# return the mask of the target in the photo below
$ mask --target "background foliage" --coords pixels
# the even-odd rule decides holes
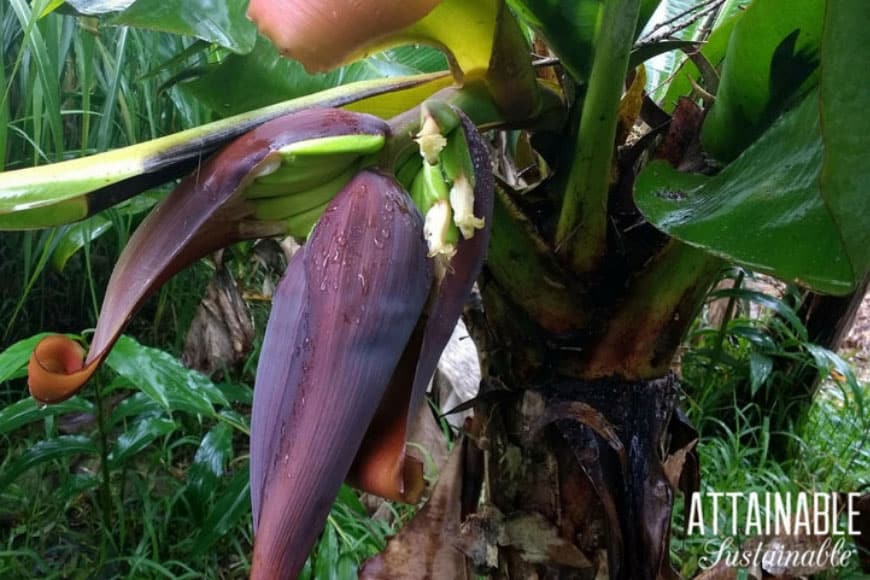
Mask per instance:
[[[5,233],[0,237],[0,568],[1,577],[246,577],[252,538],[247,483],[247,435],[256,356],[217,383],[178,363],[186,331],[214,266],[204,262],[178,276],[149,301],[110,356],[107,367],[80,396],[44,409],[27,396],[23,378],[30,351],[43,330],[77,333],[94,325],[102,288],[132,229],[166,190],[156,190],[77,224],[37,232]],[[0,3],[0,154],[0,170],[39,165],[132,144],[197,125],[221,116],[359,79],[444,69],[446,64],[439,52],[399,48],[327,75],[308,76],[297,64],[279,60],[271,47],[243,26],[222,37],[194,22],[178,22],[170,29],[188,36],[116,26],[98,26],[97,19],[52,13],[38,18],[59,3],[14,1]],[[737,285],[709,297],[729,302],[728,316],[715,321],[699,317],[682,358],[686,405],[702,436],[700,446],[704,488],[753,490],[864,489],[870,484],[868,386],[859,382],[841,358],[812,344],[787,298],[749,290]],[[388,507],[374,520],[353,490],[343,488],[304,574],[319,578],[353,578],[358,562],[382,549],[388,536],[411,512]],[[229,251],[227,262],[243,290],[257,295],[276,273],[252,257],[250,243]],[[675,98],[666,88],[688,84],[692,66],[671,53],[650,66],[650,86],[667,107]],[[806,369],[832,377],[797,423],[786,410],[789,386]],[[685,575],[694,572],[705,546],[697,539],[680,540],[677,533],[671,553]],[[141,2],[114,23],[147,25],[156,8],[180,2]],[[783,432],[801,452],[782,462],[770,453],[771,439]],[[782,396],[783,408],[772,414],[751,399],[765,390]],[[260,301],[250,301],[256,328],[262,331],[268,306]],[[704,50],[721,56],[725,47],[715,33]],[[735,1],[721,15],[722,31],[738,9]],[[659,19],[678,13],[684,3],[671,2]],[[732,271],[725,275],[742,281],[748,273]]]

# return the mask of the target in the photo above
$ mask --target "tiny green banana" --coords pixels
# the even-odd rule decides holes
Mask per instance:
[[[430,164],[424,161],[420,170],[414,178],[410,192],[412,198],[424,216],[424,235],[427,241],[430,257],[441,255],[449,258],[455,254],[460,232],[453,223],[453,211],[449,202],[450,186],[445,180],[442,172],[440,163]]]
[[[330,199],[321,204],[284,219],[283,221],[286,227],[286,233],[291,236],[298,238],[308,238],[312,229],[317,223],[319,219],[328,206]]]
[[[385,143],[384,135],[353,134],[349,135],[339,135],[301,141],[287,145],[277,150],[277,155],[262,165],[253,181],[246,189],[245,196],[249,199],[280,197],[299,192],[306,192],[342,173],[362,156],[374,154],[381,150]]]
[[[474,172],[472,162],[464,132],[461,129],[455,130],[448,134],[447,139],[447,144],[441,152],[439,159],[440,159],[445,176],[451,183],[455,181],[460,174],[464,174],[470,180],[473,186],[474,180]]]
[[[448,104],[436,99],[425,101],[421,106],[421,126],[415,140],[418,144],[421,155],[428,163],[432,164],[436,163],[440,153],[447,143],[446,135],[455,129],[459,123],[458,113]]]
[[[245,198],[254,199],[277,197],[281,197],[291,194],[307,191],[345,172],[358,159],[359,155],[346,153],[331,155],[327,155],[320,157],[308,157],[285,161],[279,157],[275,158],[279,165],[275,170],[270,167],[266,169],[267,173],[262,174],[254,179],[244,192]]]
[[[425,214],[433,204],[440,200],[446,200],[449,196],[449,185],[444,179],[441,169],[441,163],[430,164],[424,161],[421,168],[417,173],[412,183],[410,192],[413,199],[422,213]]]
[[[423,102],[421,106],[421,116],[424,124],[431,118],[437,126],[439,133],[446,136],[454,130],[459,125],[460,121],[459,117],[454,108],[446,102],[437,98],[433,98]]]
[[[291,160],[297,157],[331,155],[346,153],[360,155],[365,155],[379,152],[384,146],[386,139],[384,135],[360,134],[347,134],[300,141],[288,145],[279,149],[279,154],[286,160]]]
[[[414,180],[421,168],[423,162],[419,155],[408,155],[406,159],[398,165],[398,168],[395,172],[396,179],[406,191],[410,192]]]
[[[258,198],[252,199],[255,207],[255,218],[266,220],[278,220],[288,218],[328,202],[343,188],[358,171],[358,166],[354,163],[345,168],[342,172],[328,180],[317,185],[306,191],[292,193],[278,197]]]
[[[475,175],[472,161],[464,132],[460,129],[456,129],[447,136],[447,144],[441,152],[439,157],[446,177],[450,184],[449,201],[453,211],[452,216],[455,224],[462,234],[463,238],[468,239],[473,238],[475,230],[483,229],[485,224],[484,219],[475,216],[473,212],[474,198]]]

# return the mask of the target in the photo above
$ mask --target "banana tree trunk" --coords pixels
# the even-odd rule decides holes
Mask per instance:
[[[678,382],[668,368],[677,343],[712,276],[707,266],[698,284],[677,293],[684,298],[667,317],[653,307],[644,314],[628,299],[615,309],[605,331],[576,347],[561,343],[522,316],[493,279],[483,284],[483,310],[473,318],[473,334],[489,356],[472,433],[473,444],[477,449],[478,465],[467,470],[466,479],[480,475],[480,502],[462,523],[459,544],[477,572],[496,578],[675,578],[667,558],[671,511],[678,493],[698,486],[697,461],[693,453],[697,435],[677,407]],[[617,351],[615,335],[626,339]],[[634,342],[626,335],[634,328]],[[620,325],[631,320],[631,329]],[[636,310],[630,317],[623,310]]]

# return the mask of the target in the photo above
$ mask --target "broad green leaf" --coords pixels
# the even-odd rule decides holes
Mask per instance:
[[[755,396],[759,389],[770,376],[773,369],[773,362],[772,358],[766,355],[754,351],[750,353],[749,368],[751,394]]]
[[[90,472],[84,472],[82,473],[76,473],[66,478],[63,482],[62,486],[53,493],[54,500],[60,505],[65,505],[67,502],[88,492],[99,486],[102,480],[101,474]]]
[[[179,85],[181,89],[191,94],[220,115],[230,115],[354,82],[374,79],[409,75],[446,70],[447,66],[443,54],[434,48],[396,49],[383,53],[324,74],[308,74],[298,61],[287,59],[279,54],[272,43],[260,36],[252,52],[244,55],[229,55],[218,64],[212,65],[204,75]]]
[[[342,553],[336,565],[336,569],[332,577],[337,580],[341,580],[357,578],[359,576],[357,563],[354,557],[347,553]]]
[[[862,0],[829,0],[822,43],[822,59],[820,85],[821,124],[825,150],[821,179],[821,188],[827,205],[839,229],[842,240],[857,277],[870,270],[870,185],[870,164],[868,160],[868,137],[870,133],[870,97],[864,73],[870,63],[870,45],[865,36],[870,27],[870,6]]]
[[[253,398],[253,389],[248,385],[232,383],[219,383],[218,387],[224,395],[226,399],[232,403],[241,403],[245,405],[251,405]]]
[[[577,82],[587,80],[591,66],[599,24],[600,11],[605,0],[507,0],[512,9],[528,24],[542,34],[551,48],[559,57],[561,63]],[[659,3],[659,0],[642,0],[636,30],[638,34],[642,30]]]
[[[652,223],[670,235],[751,268],[806,285],[819,291],[837,294],[848,293],[870,268],[870,230],[865,223],[870,210],[870,171],[866,162],[866,137],[870,132],[870,121],[864,113],[870,105],[870,94],[854,81],[855,63],[870,63],[870,44],[863,41],[860,31],[870,24],[870,11],[858,0],[831,3],[827,11],[821,52],[822,70],[819,90],[809,93],[798,106],[786,113],[715,178],[679,173],[663,162],[651,163],[638,178],[636,192],[637,204]]]
[[[702,141],[708,153],[723,161],[731,161],[761,134],[795,98],[803,95],[815,85],[818,79],[819,51],[825,17],[825,0],[794,0],[787,2],[776,0],[755,0],[735,26],[727,48],[715,101],[706,118],[702,133]],[[865,12],[867,7],[855,7],[858,13]]]
[[[365,507],[360,500],[355,490],[344,483],[340,489],[335,502],[337,504],[341,504],[345,506],[351,511],[357,515],[365,517],[368,515]]]
[[[202,415],[202,402],[187,395],[180,395],[181,391],[174,389],[170,389],[164,392],[168,400],[168,405],[164,406],[143,392],[136,393],[120,402],[115,408],[108,423],[113,426],[122,422],[125,418],[138,416],[146,414],[159,414],[168,408],[174,413],[187,413],[193,415]],[[223,411],[219,414],[223,420],[230,424],[240,422],[235,416],[231,419],[224,416],[228,411]],[[130,387],[129,381],[120,376],[119,383],[126,388]],[[245,428],[239,430],[246,432],[247,427],[243,424]]]
[[[119,12],[126,9],[136,1],[134,0],[66,0],[65,3],[71,6],[79,13],[90,15],[99,15],[108,13]],[[56,6],[65,2],[56,0],[52,0],[51,6]]]
[[[759,349],[766,350],[772,350],[776,349],[776,343],[769,334],[760,329],[750,325],[732,322],[728,327],[728,333],[747,340]],[[717,330],[712,334],[716,334]]]
[[[178,427],[174,421],[157,415],[143,418],[134,424],[133,428],[119,435],[108,457],[109,465],[114,468],[118,467],[126,461],[143,450],[154,441],[169,434]]]
[[[71,412],[86,413],[94,412],[94,405],[83,398],[75,397],[54,405],[42,405],[32,398],[28,397],[0,409],[0,434],[7,433],[24,426],[47,418]]]
[[[172,404],[173,399],[181,400],[186,407],[196,409],[197,413],[210,417],[216,416],[212,404],[230,405],[215,384],[199,372],[186,368],[176,359],[167,353],[158,349],[144,346],[127,336],[120,336],[108,357],[106,363],[114,370],[169,411],[174,411]]]
[[[822,199],[819,184],[823,153],[817,112],[818,102],[814,93],[798,108],[788,113],[737,159],[714,177],[679,173],[664,161],[653,162],[639,175],[636,185],[636,199],[639,208],[654,225],[669,235],[755,270],[807,285],[819,291],[846,294],[855,282],[855,274],[839,235],[837,226]],[[866,211],[854,218],[863,219]]]
[[[57,271],[62,272],[68,260],[86,244],[93,242],[112,227],[112,221],[99,214],[77,223],[71,224],[63,233],[59,239],[51,258],[52,265]]]
[[[855,395],[854,400],[858,407],[858,416],[864,416],[864,407],[863,402],[864,398],[861,394],[862,390],[850,365],[835,353],[821,346],[811,343],[807,343],[803,345],[813,358],[817,368],[823,377],[829,375],[831,371],[835,371],[844,377],[846,384]]]
[[[2,352],[0,352],[0,382],[26,375],[26,368],[31,355],[37,343],[50,333],[41,333],[22,340],[11,345]]]
[[[218,44],[238,53],[247,53],[253,49],[257,36],[256,26],[245,16],[248,0],[136,0],[132,5],[110,21],[113,24],[130,26],[196,37],[206,41]]]
[[[336,573],[339,556],[339,547],[338,538],[334,526],[327,524],[316,549],[316,556],[314,560],[314,577],[320,580],[340,580]]]
[[[199,520],[204,519],[208,507],[229,461],[233,455],[232,439],[233,431],[231,427],[225,423],[218,423],[203,437],[190,468],[187,473],[187,482],[185,493],[193,508],[194,514]]]
[[[241,518],[250,515],[250,496],[249,473],[247,468],[236,472],[218,497],[213,503],[213,507],[201,528],[201,532],[196,539],[191,552],[195,555],[201,554],[227,533],[238,523]]]
[[[113,426],[118,424],[126,418],[138,416],[150,413],[157,414],[163,411],[166,407],[162,405],[145,393],[141,392],[124,399],[116,406],[111,415],[109,421],[109,425]],[[177,407],[171,400],[168,405],[176,411]],[[126,380],[122,378],[123,382],[129,386]],[[195,408],[192,412],[196,414]]]
[[[0,492],[22,474],[35,467],[60,458],[83,454],[94,455],[98,453],[98,448],[96,444],[91,438],[81,435],[74,436],[62,436],[52,439],[41,441],[30,447],[20,455],[7,463],[0,475]]]
[[[110,230],[116,222],[101,214],[97,214],[83,221],[69,225],[62,233],[52,254],[51,261],[54,268],[62,273],[68,260],[86,245],[94,241]],[[160,198],[160,194],[152,195],[144,194],[123,203],[116,208],[120,215],[130,216],[139,214],[151,208]]]
[[[92,156],[70,160],[50,165],[0,173],[0,230],[20,230],[46,227],[80,220],[149,188],[186,174],[203,158],[228,141],[271,119],[311,107],[340,107],[356,101],[370,102],[372,96],[395,92],[385,97],[394,109],[402,102],[406,105],[398,111],[410,108],[405,100],[409,90],[412,106],[442,86],[443,72],[434,74],[373,80],[349,84],[234,116],[198,127],[135,145]],[[412,89],[421,85],[428,87],[421,95]]]
[[[238,431],[246,435],[250,435],[250,419],[247,414],[243,414],[232,409],[225,409],[219,412],[219,419],[225,422]]]

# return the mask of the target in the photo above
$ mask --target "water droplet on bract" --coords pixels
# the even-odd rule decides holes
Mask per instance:
[[[359,325],[361,322],[361,318],[358,316],[357,316],[353,318],[353,320],[354,324]]]
[[[380,232],[382,237],[385,239],[389,239],[391,235],[390,229],[382,228]]]
[[[347,242],[347,238],[344,234],[340,234],[336,237],[336,244],[342,247],[345,246]]]
[[[287,464],[289,464],[289,454],[285,454],[284,459],[285,466]]]
[[[366,279],[364,274],[362,273],[358,273],[358,279],[361,285],[363,295],[366,295],[368,291]]]
[[[328,286],[328,282],[326,278],[324,278],[321,282],[320,286],[320,290],[322,291],[326,291]]]
[[[380,238],[376,237],[373,238],[374,245],[378,248],[383,248],[384,246],[384,242]]]
[[[303,341],[304,345],[309,345],[311,341],[311,338],[306,336]]]
[[[392,213],[393,212],[395,208],[393,202],[389,200],[386,200],[384,204],[384,210],[390,213]]]

